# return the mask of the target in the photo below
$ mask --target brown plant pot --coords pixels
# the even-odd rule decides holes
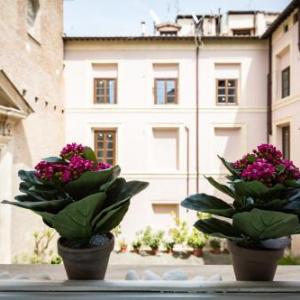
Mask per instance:
[[[126,253],[127,251],[127,246],[122,246],[121,248],[120,246],[120,251],[118,252],[122,253]]]
[[[158,252],[158,248],[152,248],[151,250],[147,250],[146,252],[147,254],[155,256]]]
[[[201,248],[197,248],[193,249],[193,255],[197,257],[202,257],[203,255],[203,249]]]
[[[231,254],[236,280],[241,281],[273,281],[277,267],[278,260],[282,257],[284,253],[284,249],[273,250],[269,249],[263,249],[265,250],[257,249],[249,249],[238,246],[237,244],[231,241],[228,241],[228,248]]]
[[[209,251],[213,254],[214,254],[218,255],[221,254],[221,248],[213,248]]]
[[[58,245],[58,254],[62,257],[67,275],[69,280],[103,280],[105,276],[108,263],[110,255],[114,247],[114,237],[110,232],[109,235],[110,241],[102,246],[90,248],[71,248],[66,245],[66,242],[63,238],[59,238],[57,245]]]
[[[132,250],[132,254],[133,253],[139,254],[140,250],[140,248],[133,248]]]

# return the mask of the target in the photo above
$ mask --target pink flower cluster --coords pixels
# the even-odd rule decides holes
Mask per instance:
[[[53,162],[42,161],[37,164],[35,168],[36,172],[36,176],[41,179],[46,181],[53,182],[58,181],[65,184],[78,178],[85,172],[90,171],[98,171],[106,169],[111,167],[111,165],[107,163],[101,162],[95,162],[84,158],[84,151],[85,147],[79,144],[72,143],[74,144],[69,144],[64,147],[61,152],[60,155],[62,159],[62,162],[58,162],[52,163]]]
[[[237,161],[233,163],[233,167],[237,170],[240,175],[242,179],[249,181],[256,180],[260,181],[268,186],[272,186],[277,183],[283,183],[287,180],[296,180],[300,179],[300,173],[299,169],[294,165],[292,161],[284,159],[282,153],[272,145],[267,144],[263,144],[254,149],[253,153],[245,155],[242,159]]]

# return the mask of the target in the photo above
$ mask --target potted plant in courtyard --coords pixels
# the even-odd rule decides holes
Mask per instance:
[[[120,173],[120,167],[111,165],[97,161],[94,151],[88,147],[76,144],[68,144],[62,150],[59,157],[51,157],[44,159],[36,166],[34,171],[18,171],[21,182],[19,188],[23,194],[15,197],[16,202],[3,201],[7,203],[31,210],[42,217],[44,223],[53,228],[59,233],[60,237],[58,241],[58,253],[62,257],[69,279],[103,279],[105,274],[110,254],[114,246],[114,237],[111,231],[118,226],[128,210],[131,198],[147,187],[148,183],[137,181],[126,182],[123,178],[118,177]]]
[[[143,239],[142,237],[143,243],[143,244],[151,249],[151,250],[147,252],[151,255],[156,255],[162,242],[163,236],[164,236],[164,232],[163,231],[159,231],[153,232],[150,226],[148,226],[143,233]]]
[[[220,238],[227,238],[228,246],[232,256],[234,269],[237,280],[273,280],[277,266],[277,262],[282,256],[285,248],[289,243],[289,236],[300,233],[299,215],[300,211],[300,170],[289,160],[283,159],[281,152],[271,145],[262,144],[251,153],[244,156],[241,160],[231,163],[220,157],[221,161],[230,173],[227,177],[228,184],[221,183],[210,177],[206,177],[211,185],[233,200],[229,203],[214,196],[202,193],[190,196],[183,201],[182,205],[186,208],[211,214],[217,216],[197,221],[194,226],[205,234]],[[229,221],[222,219],[227,217]]]
[[[211,253],[216,254],[221,254],[221,243],[220,239],[215,238],[211,238],[209,241],[209,245],[211,249],[210,250]]]
[[[193,229],[190,235],[188,236],[187,241],[187,245],[193,249],[193,255],[197,257],[202,257],[203,255],[203,249],[206,244],[206,239],[205,235],[194,228]]]
[[[132,252],[139,254],[140,250],[142,246],[142,232],[140,231],[136,233],[136,237],[135,238],[132,242],[131,244],[132,248]]]
[[[121,239],[120,239],[118,243],[119,245],[119,252],[122,253],[126,253],[127,251],[128,245],[125,239],[123,238]]]

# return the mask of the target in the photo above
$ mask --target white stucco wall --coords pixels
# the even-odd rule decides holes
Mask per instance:
[[[71,142],[76,141],[93,146],[93,128],[117,128],[117,163],[121,165],[123,175],[128,179],[137,179],[149,181],[150,187],[133,200],[130,210],[122,224],[123,230],[128,238],[132,238],[135,232],[149,225],[159,228],[163,225],[159,223],[161,218],[156,217],[152,209],[152,203],[179,203],[185,198],[187,189],[186,183],[187,153],[187,127],[190,133],[189,155],[190,161],[190,173],[189,194],[196,192],[195,130],[195,49],[193,43],[125,42],[72,42],[68,41],[65,46],[66,129],[66,141]],[[264,42],[230,42],[226,44],[221,42],[207,42],[200,51],[199,60],[199,95],[200,101],[199,118],[200,132],[199,136],[200,192],[214,192],[203,178],[204,174],[219,176],[222,172],[216,158],[216,154],[239,158],[240,154],[250,150],[258,144],[266,141],[266,59],[267,51]],[[160,169],[155,170],[151,164],[152,128],[178,128],[179,152],[178,169],[173,171]],[[154,106],[153,91],[153,63],[179,63],[179,105]],[[92,63],[113,63],[118,65],[118,105],[93,105],[93,86]],[[215,63],[240,64],[240,91],[239,104],[235,106],[216,106],[216,86]],[[179,208],[179,215],[191,224],[194,220],[194,212],[187,213],[185,209]],[[223,136],[226,132],[237,129],[240,138]],[[219,133],[218,140],[214,135]],[[230,145],[229,140],[235,142]]]

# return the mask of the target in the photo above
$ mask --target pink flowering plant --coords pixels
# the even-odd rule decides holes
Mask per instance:
[[[79,246],[91,246],[95,236],[108,233],[120,223],[125,215],[129,207],[131,198],[148,186],[148,182],[134,181],[127,182],[124,178],[119,177],[121,171],[119,166],[112,166],[104,162],[99,162],[94,152],[91,148],[78,144],[73,143],[65,146],[61,151],[59,157],[52,157],[46,158],[41,161],[35,166],[35,170],[31,171],[20,170],[19,175],[21,182],[18,188],[22,194],[15,197],[15,202],[4,201],[2,202],[31,210],[42,217],[43,221],[49,226],[55,229],[63,238]]]
[[[225,194],[227,198],[231,198],[231,201],[225,201],[214,196],[203,193],[190,196],[185,199],[181,205],[187,208],[213,215],[233,219],[230,222],[213,217],[204,220],[200,220],[195,223],[195,227],[204,233],[217,237],[220,237],[235,241],[242,246],[251,247],[261,247],[270,246],[269,241],[300,233],[300,225],[299,221],[300,213],[300,171],[290,160],[284,159],[282,154],[275,146],[267,144],[262,144],[250,153],[246,154],[243,158],[234,162],[228,162],[224,158],[219,157],[226,168],[229,172],[227,184],[219,183],[212,177],[206,178],[213,187]]]

